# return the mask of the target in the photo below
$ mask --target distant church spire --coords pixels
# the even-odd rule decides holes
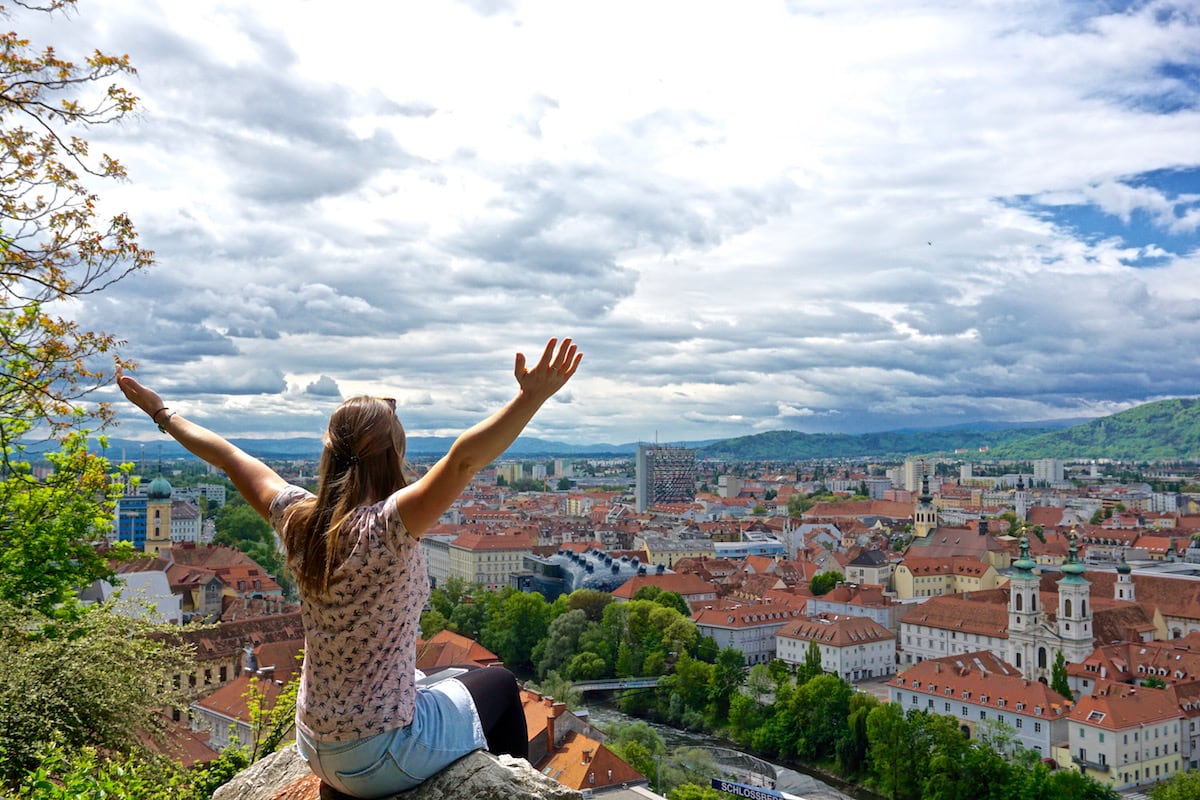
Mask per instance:
[[[913,536],[921,538],[926,537],[938,528],[938,516],[929,487],[929,479],[924,470],[924,465],[922,461],[922,490],[914,509],[913,528]]]
[[[1022,475],[1018,474],[1014,499],[1015,501],[1015,511],[1017,518],[1024,521],[1028,519],[1029,501]]]
[[[1122,552],[1121,560],[1116,567],[1117,579],[1114,589],[1114,599],[1119,601],[1136,602],[1135,589],[1131,575],[1131,568],[1126,560],[1124,552]]]

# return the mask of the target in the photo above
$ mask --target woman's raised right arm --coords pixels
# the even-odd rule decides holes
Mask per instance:
[[[498,411],[460,435],[447,454],[416,482],[400,490],[396,496],[397,510],[409,534],[416,537],[433,525],[458,497],[476,473],[496,459],[513,443],[542,405],[572,377],[583,356],[568,337],[560,345],[553,337],[548,343],[538,364],[527,370],[524,354],[516,353],[514,372],[520,388],[516,396]]]
[[[276,494],[288,484],[265,464],[236,447],[222,437],[202,426],[185,419],[176,412],[164,405],[159,395],[118,370],[117,384],[127,398],[191,453],[226,473],[238,491],[263,519],[269,519],[269,507]]]

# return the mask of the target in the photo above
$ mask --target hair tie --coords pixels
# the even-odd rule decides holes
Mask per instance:
[[[347,456],[336,450],[330,449],[335,462],[343,469],[351,466],[355,466],[359,464],[361,459],[357,453],[353,453]]]

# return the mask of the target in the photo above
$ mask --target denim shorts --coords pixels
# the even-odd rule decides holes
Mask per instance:
[[[451,679],[417,690],[414,718],[409,726],[353,741],[316,741],[297,728],[297,744],[300,754],[307,760],[312,771],[337,790],[359,798],[385,797],[414,787],[472,751],[488,746],[471,695],[457,679]]]

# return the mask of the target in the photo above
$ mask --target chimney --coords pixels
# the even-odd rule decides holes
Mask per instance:
[[[565,703],[552,703],[547,718],[546,730],[547,736],[547,753],[553,753],[556,749],[556,719],[563,714],[566,708]]]

